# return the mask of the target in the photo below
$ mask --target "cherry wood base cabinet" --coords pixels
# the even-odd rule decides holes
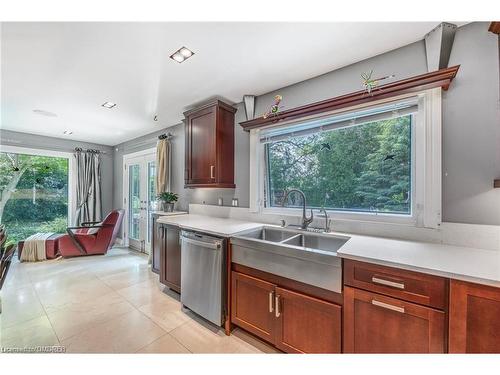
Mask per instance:
[[[180,232],[177,227],[163,224],[160,224],[158,228],[159,235],[160,251],[160,282],[175,291],[180,293],[181,279],[181,257]]]
[[[444,353],[447,349],[447,320],[446,311],[448,303],[448,280],[444,278],[400,269],[344,259],[344,352],[349,353]]]
[[[160,272],[160,258],[161,250],[163,246],[162,231],[161,224],[158,223],[157,220],[159,216],[154,214],[152,216],[152,220],[151,231],[152,229],[151,238],[151,246],[152,272],[159,274]]]
[[[493,287],[454,280],[450,281],[450,289],[449,326],[449,353],[500,353],[500,288]]]
[[[275,284],[247,275],[232,270],[231,307],[231,322],[250,332],[274,345],[281,350],[291,353],[341,353],[341,306],[280,287]]]
[[[219,100],[216,100],[205,105],[191,110],[184,113],[185,119],[185,187],[191,188],[200,187],[234,188],[234,114],[237,109]]]
[[[442,311],[355,288],[344,287],[344,353],[444,353],[446,349],[445,342],[445,313]]]

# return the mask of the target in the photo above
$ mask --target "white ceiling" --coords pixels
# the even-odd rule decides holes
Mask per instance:
[[[1,127],[5,129],[110,145],[114,145],[180,122],[184,109],[216,95],[238,103],[244,94],[259,95],[405,45],[419,40],[438,23],[434,22],[411,22],[407,23],[3,23],[1,33]],[[196,52],[194,56],[181,64],[169,59],[169,55],[183,45]],[[58,117],[48,117],[33,113],[34,108],[55,113]],[[100,106],[106,101],[117,103],[117,107],[110,110]],[[74,131],[70,136],[63,135],[64,130]],[[152,121],[155,114],[160,118],[158,122]]]

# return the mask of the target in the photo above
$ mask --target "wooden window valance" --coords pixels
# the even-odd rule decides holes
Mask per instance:
[[[331,111],[376,101],[409,93],[422,91],[428,89],[439,87],[447,90],[451,82],[455,77],[459,69],[459,65],[448,68],[442,69],[436,71],[389,83],[379,86],[369,94],[363,90],[302,106],[280,112],[277,115],[266,118],[260,117],[239,123],[247,131],[275,124],[282,122]]]

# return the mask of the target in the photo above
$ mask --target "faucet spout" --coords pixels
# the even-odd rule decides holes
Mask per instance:
[[[302,229],[306,230],[309,225],[313,221],[314,217],[313,211],[311,208],[311,213],[310,217],[307,217],[306,212],[306,199],[305,195],[301,190],[297,189],[289,189],[285,194],[284,199],[283,197],[282,207],[285,207],[288,197],[290,193],[295,192],[301,195],[303,204],[302,207],[302,220],[301,229]]]

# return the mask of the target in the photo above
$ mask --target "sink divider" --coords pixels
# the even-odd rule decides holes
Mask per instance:
[[[304,235],[301,233],[297,233],[299,234],[296,234],[279,242],[281,244],[288,244],[286,243],[297,238],[300,238]],[[303,240],[302,238],[301,244],[303,245]]]

